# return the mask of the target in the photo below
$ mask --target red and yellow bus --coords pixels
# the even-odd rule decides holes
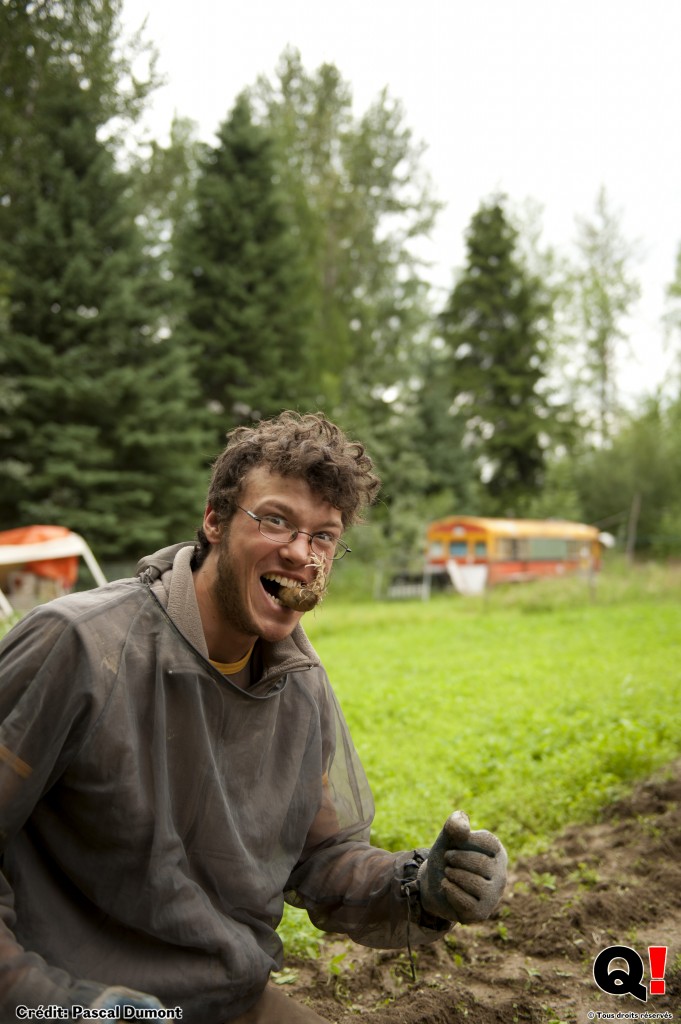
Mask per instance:
[[[475,592],[502,582],[517,582],[578,572],[592,573],[600,569],[603,538],[596,527],[568,521],[485,518],[470,516],[450,516],[431,523],[427,530],[426,572],[432,577],[448,578],[457,589]]]

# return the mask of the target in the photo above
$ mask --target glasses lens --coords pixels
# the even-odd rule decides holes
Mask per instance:
[[[287,521],[278,517],[273,517],[265,516],[260,519],[259,526],[261,534],[267,538],[281,543],[290,540],[296,531]]]
[[[315,536],[312,541],[312,550],[317,554],[331,560],[340,560],[346,554],[349,549],[342,541],[338,540],[319,538]]]
[[[341,550],[337,545],[336,541],[317,536],[311,537],[311,547],[314,553],[327,559],[332,560],[338,558]]]

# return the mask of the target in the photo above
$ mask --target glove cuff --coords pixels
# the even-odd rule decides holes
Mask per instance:
[[[417,910],[420,908],[420,882],[419,875],[421,866],[425,863],[425,859],[419,851],[414,851],[411,859],[403,864],[402,877],[400,884],[400,890],[401,894],[409,903],[410,909]]]
[[[418,888],[418,894],[421,905],[426,913],[433,913],[428,909],[428,905],[434,902],[429,898],[428,873],[427,875],[428,866],[428,860],[426,857],[419,866],[416,878],[416,884]]]
[[[424,929],[440,931],[452,925],[451,921],[431,912],[424,906],[422,898],[422,883],[425,879],[427,859],[420,851],[416,850],[413,854],[412,858],[403,865],[403,874],[400,886],[401,895],[407,902],[409,919]]]

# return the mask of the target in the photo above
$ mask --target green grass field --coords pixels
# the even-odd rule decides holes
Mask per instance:
[[[377,806],[373,841],[392,850],[431,842],[451,809],[464,808],[475,826],[499,832],[512,857],[538,849],[567,823],[588,820],[637,779],[681,753],[681,576],[653,566],[630,574],[618,567],[603,575],[592,594],[583,580],[548,581],[492,591],[482,599],[463,599],[451,595],[420,601],[351,604],[330,599],[314,618],[307,617],[307,629],[329,672],[372,786]]]

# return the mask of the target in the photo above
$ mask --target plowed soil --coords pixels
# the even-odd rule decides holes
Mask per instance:
[[[454,928],[447,938],[417,951],[414,983],[407,953],[369,951],[339,937],[326,940],[321,958],[313,961],[289,960],[279,980],[290,994],[336,1024],[494,1024],[586,1024],[590,1021],[681,1021],[681,760],[637,787],[629,798],[607,808],[598,824],[568,827],[549,852],[512,864],[507,894],[494,918],[480,925]],[[612,994],[601,991],[594,979],[593,964],[600,951],[612,946],[629,947],[642,958],[645,1001],[629,993]],[[663,994],[650,994],[652,975],[648,946],[667,946]],[[608,971],[627,970],[623,960],[613,960]],[[606,987],[615,984],[615,972]]]

